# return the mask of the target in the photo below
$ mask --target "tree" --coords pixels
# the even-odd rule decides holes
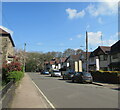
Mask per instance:
[[[26,55],[26,71],[30,71],[28,72],[34,71],[38,71],[42,69],[44,69],[44,63],[45,61],[49,62],[51,59],[55,58],[60,59],[62,57],[68,57],[68,56],[77,54],[81,53],[81,51],[83,50],[79,49],[76,51],[73,49],[69,49],[71,48],[67,49],[63,52],[56,52],[54,51],[45,53],[39,52],[27,52]]]
[[[75,55],[75,50],[73,49],[67,48],[69,49],[67,49],[63,52],[63,56],[66,57],[70,56],[71,55]]]
[[[84,51],[82,49],[78,49],[74,52],[77,54],[80,54]]]

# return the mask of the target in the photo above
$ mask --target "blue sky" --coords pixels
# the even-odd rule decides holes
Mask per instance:
[[[14,32],[12,36],[16,46],[16,48],[22,49],[25,42],[27,45],[27,51],[40,51],[44,52],[53,51],[63,51],[68,48],[79,49],[77,48],[85,49],[85,47],[81,47],[81,46],[85,46],[85,34],[86,30],[88,31],[89,43],[89,51],[92,51],[100,45],[110,46],[118,40],[118,20],[117,7],[116,3],[111,3],[91,2],[93,3],[87,2],[80,2],[78,3],[70,2],[20,2],[6,2],[2,3],[2,13],[3,11],[2,20],[2,25],[7,28]],[[102,43],[101,40],[101,34],[102,36]]]

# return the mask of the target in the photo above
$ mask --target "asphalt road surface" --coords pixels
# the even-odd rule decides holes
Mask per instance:
[[[48,75],[41,75],[38,73],[28,73],[28,74],[34,82],[38,87],[44,94],[48,99],[54,106],[56,108],[118,108],[118,92],[117,90],[113,90],[109,88],[106,88],[101,86],[90,84],[84,84],[76,83],[72,83],[71,80],[62,80],[62,78],[58,77],[51,77]]]

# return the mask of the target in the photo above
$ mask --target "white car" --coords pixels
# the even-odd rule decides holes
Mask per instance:
[[[51,73],[51,77],[57,76],[55,77],[61,77],[62,74],[61,73],[59,70],[53,70]]]

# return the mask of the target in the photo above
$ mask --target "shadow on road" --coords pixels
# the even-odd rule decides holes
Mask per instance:
[[[47,77],[52,77],[50,76],[44,76]]]
[[[111,88],[114,90],[120,91],[120,87],[118,88]]]

